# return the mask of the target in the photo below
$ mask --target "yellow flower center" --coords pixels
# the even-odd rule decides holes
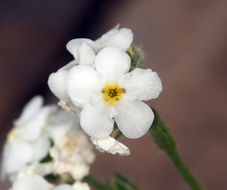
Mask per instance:
[[[65,149],[67,150],[71,150],[75,148],[77,144],[76,140],[69,137],[65,140],[63,147],[64,146]]]
[[[125,89],[120,87],[118,84],[114,83],[107,83],[105,87],[102,90],[103,98],[107,105],[114,105],[121,99],[123,94],[125,93]]]

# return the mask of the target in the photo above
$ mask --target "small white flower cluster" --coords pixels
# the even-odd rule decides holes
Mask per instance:
[[[20,174],[14,182],[12,186],[13,187],[9,189],[12,190],[90,190],[90,188],[87,183],[79,182],[77,182],[72,185],[66,184],[54,185],[47,182],[44,178],[39,175],[33,174],[28,174],[20,173]]]
[[[88,175],[91,163],[94,161],[95,156],[92,150],[92,145],[86,135],[89,135],[93,144],[102,152],[107,152],[112,154],[129,155],[130,151],[126,146],[115,139],[119,131],[128,138],[138,138],[146,134],[153,122],[154,116],[152,109],[144,102],[158,97],[162,90],[162,84],[158,74],[150,69],[146,69],[138,68],[139,58],[141,52],[132,45],[133,39],[133,35],[131,30],[127,28],[119,28],[119,25],[112,29],[95,41],[83,38],[71,40],[66,46],[67,50],[73,55],[74,60],[50,75],[48,81],[49,88],[59,99],[59,104],[63,109],[59,110],[56,105],[43,106],[43,98],[39,96],[34,97],[24,108],[20,117],[14,123],[14,127],[9,133],[4,148],[3,154],[1,178],[4,179],[7,175],[13,184],[11,190],[91,190],[87,183],[83,183],[84,177]]]
[[[83,130],[91,137],[92,141],[99,150],[109,152],[113,154],[117,153],[122,155],[126,155],[130,154],[128,148],[109,136],[113,130],[114,123],[115,121],[120,131],[128,138],[138,138],[147,133],[153,122],[154,116],[152,109],[142,101],[147,101],[158,97],[162,90],[162,84],[158,74],[150,69],[133,68],[133,58],[129,55],[132,50],[133,34],[131,30],[127,28],[119,28],[119,25],[112,29],[95,41],[83,38],[70,40],[66,47],[70,53],[74,56],[74,60],[54,73],[49,76],[48,84],[50,89],[60,100],[59,104],[65,109],[74,112],[79,112],[80,118],[80,124]]]
[[[92,145],[86,135],[81,130],[79,127],[79,119],[75,116],[63,110],[59,110],[56,106],[43,106],[43,98],[39,96],[36,96],[26,105],[20,117],[14,123],[14,127],[9,133],[5,144],[3,153],[1,177],[3,180],[7,175],[13,184],[11,190],[41,190],[88,190],[90,189],[88,185],[81,182],[84,177],[89,174],[90,165],[94,160],[95,156],[92,150]],[[46,175],[57,175],[61,177],[66,175],[73,179],[73,185],[62,184],[57,186],[49,182],[45,178]]]

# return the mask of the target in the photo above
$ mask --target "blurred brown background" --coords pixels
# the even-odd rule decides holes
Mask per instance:
[[[86,37],[95,39],[118,23],[133,30],[136,44],[140,45],[146,53],[146,66],[158,72],[163,82],[164,90],[159,99],[152,101],[151,104],[161,113],[168,124],[177,141],[179,150],[185,161],[206,190],[227,190],[227,143],[226,139],[227,129],[226,125],[227,121],[227,84],[227,1],[223,0],[177,0],[173,1],[153,0],[128,1],[112,0],[72,0],[60,1],[48,0],[44,1],[32,0],[17,0],[13,1],[1,0],[0,5],[0,127],[1,132],[0,143],[4,142],[6,133],[10,128],[13,119],[17,117],[24,104],[35,94],[42,94],[48,99],[55,99],[48,90],[46,82],[49,74],[68,62],[73,58],[65,49],[65,45],[71,38]],[[132,155],[128,157],[113,156],[99,153],[95,163],[92,167],[92,173],[98,178],[104,181],[110,176],[112,172],[119,171],[131,178],[143,190],[187,190],[188,188],[168,159],[154,144],[147,136],[137,140],[122,139],[131,149]],[[4,190],[2,183],[0,190]]]

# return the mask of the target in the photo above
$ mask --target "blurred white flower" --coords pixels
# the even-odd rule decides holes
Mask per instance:
[[[102,49],[106,47],[116,47],[121,49],[125,51],[130,47],[133,40],[133,35],[130,29],[124,28],[119,29],[119,25],[109,31],[101,37],[95,41],[88,39],[84,38],[74,39],[68,42],[66,46],[69,52],[73,55],[75,60],[71,61],[70,63],[65,66],[61,68],[56,72],[50,75],[48,81],[48,86],[55,96],[56,96],[61,100],[60,105],[65,109],[74,112],[76,108],[72,104],[68,95],[66,91],[66,80],[69,72],[76,64],[93,66],[95,62],[95,58],[97,53]]]
[[[95,156],[92,150],[92,146],[87,137],[80,129],[76,129],[74,128],[71,130],[63,137],[61,141],[52,148],[51,147],[50,153],[53,159],[53,167],[54,173],[62,174],[67,173],[71,174],[74,179],[76,180],[80,180],[84,178],[89,172],[90,165],[94,160]]]
[[[79,118],[63,110],[59,110],[54,107],[43,122],[40,134],[37,138],[42,140],[44,136],[48,141],[48,148],[46,145],[38,146],[34,145],[31,141],[26,141],[25,143],[32,151],[27,154],[23,154],[22,158],[27,159],[26,161],[17,166],[18,160],[15,165],[13,161],[21,157],[20,152],[26,153],[22,146],[17,146],[14,142],[15,149],[10,150],[10,154],[4,154],[3,168],[4,168],[3,175],[8,174],[13,184],[11,190],[29,190],[37,188],[44,190],[65,190],[76,190],[81,184],[85,190],[90,187],[78,181],[81,180],[89,173],[90,164],[94,161],[95,156],[92,149],[92,146],[88,138],[79,128]],[[41,177],[50,174],[56,174],[61,175],[70,174],[76,182],[73,186],[67,185],[61,185],[54,187]],[[29,110],[35,109],[35,107],[41,107],[33,114],[38,115],[40,111],[46,107],[42,107],[42,97],[36,97],[29,102],[22,114],[24,118],[26,116]],[[10,134],[8,138],[7,144],[15,141],[15,138],[22,138],[16,134],[20,132],[19,129],[15,135]],[[37,155],[45,149],[45,154],[34,161],[30,159]],[[47,162],[40,162],[41,159],[48,155],[49,153],[51,159]],[[10,168],[13,172],[8,173],[9,169],[4,166],[9,166],[9,164],[14,164]],[[9,151],[8,145],[6,145],[5,150]],[[25,122],[24,124],[19,126],[25,126]],[[17,121],[21,121],[21,117],[20,119]],[[16,130],[19,127],[15,127]]]
[[[142,101],[144,101],[157,98],[162,90],[162,86],[161,81],[156,72],[154,72],[150,69],[143,69],[137,68],[130,72],[129,71],[131,63],[130,57],[122,50],[118,48],[108,47],[101,50],[95,58],[95,68],[84,65],[79,65],[74,67],[70,70],[66,80],[67,93],[74,105],[82,108],[80,115],[80,122],[81,126],[86,133],[92,137],[97,138],[104,138],[109,136],[113,129],[114,120],[115,120],[121,132],[128,138],[138,138],[144,135],[149,130],[154,118],[153,112],[149,106]]]
[[[90,190],[90,188],[88,184],[86,183],[80,182],[76,182],[73,186],[74,190]]]
[[[14,190],[50,190],[52,186],[44,179],[41,176],[37,175],[30,175],[22,173],[20,173],[20,174],[15,181],[14,181],[11,189]]]
[[[130,151],[129,148],[117,140],[109,136],[109,137],[99,139],[93,138],[91,138],[92,143],[94,144],[99,151],[104,152],[110,153],[113,154],[118,154],[122,156],[125,156],[130,155]]]
[[[51,162],[46,163],[42,163],[36,162],[38,163],[34,163],[26,165],[22,167],[17,175],[13,176],[14,178],[14,180],[12,177],[11,179],[13,180],[10,181],[14,181],[15,178],[15,176],[16,177],[21,175],[21,173],[29,175],[37,175],[44,176],[53,172],[53,163]]]
[[[53,190],[76,190],[71,186],[73,185],[66,184],[63,184],[59,185],[53,188]]]
[[[21,172],[15,180],[12,185],[12,188],[9,190],[90,190],[90,188],[88,184],[87,183],[79,182],[75,182],[73,185],[65,184],[56,185],[48,183],[44,178],[38,175],[34,174],[29,174]]]
[[[25,164],[29,163],[36,162],[45,157],[49,150],[50,146],[50,142],[47,136],[43,134],[43,129],[45,128],[47,119],[49,116],[56,108],[52,106],[47,106],[43,107],[43,100],[41,96],[36,96],[26,105],[20,117],[14,123],[14,128],[9,132],[6,143],[5,143],[4,147],[2,163],[2,179],[8,174],[12,174],[16,172]]]
[[[79,128],[79,121],[78,117],[67,112],[63,110],[58,110],[56,106],[43,106],[43,100],[41,96],[36,96],[26,105],[20,117],[16,120],[14,124],[14,128],[9,132],[7,140],[4,147],[2,163],[2,167],[1,176],[3,180],[7,174],[12,179],[16,176],[19,170],[26,170],[38,174],[44,173],[46,174],[52,170],[53,172],[52,166],[45,164],[39,164],[39,161],[46,157],[50,151],[51,145],[51,140],[54,144],[58,144],[69,131],[73,128]]]
[[[78,129],[80,125],[79,122],[79,118],[77,115],[73,115],[63,110],[57,110],[51,114],[48,119],[47,122],[46,132],[49,138],[53,140],[54,144],[58,144],[69,132],[70,130],[74,129]]]
[[[55,190],[90,190],[90,188],[87,183],[77,182],[76,183],[72,185],[64,184],[59,185],[52,189]]]

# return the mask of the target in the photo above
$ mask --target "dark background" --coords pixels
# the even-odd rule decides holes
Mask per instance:
[[[227,190],[227,143],[226,139],[227,129],[227,99],[227,4],[226,0],[177,0],[173,1],[155,0],[124,1],[116,0],[69,0],[61,1],[47,0],[43,1],[33,0],[18,0],[14,1],[0,0],[0,128],[1,132],[0,143],[4,142],[6,133],[12,125],[13,119],[17,117],[25,103],[33,96],[37,94],[42,94],[49,100],[58,100],[53,97],[48,89],[46,82],[49,74],[70,61],[73,57],[65,50],[65,45],[71,38],[86,37],[95,39],[118,23],[133,30],[135,37],[135,43],[143,48],[146,53],[146,66],[158,72],[163,82],[164,90],[158,99],[150,102],[162,115],[177,140],[178,148],[185,161],[192,171],[206,190]],[[95,163],[92,167],[92,174],[103,181],[109,177],[112,172],[119,171],[131,178],[143,190],[187,190],[188,188],[168,159],[154,144],[147,135],[141,139],[135,140],[122,139],[131,149],[132,155],[128,157],[113,156],[99,153]],[[2,184],[0,190],[4,189]]]

